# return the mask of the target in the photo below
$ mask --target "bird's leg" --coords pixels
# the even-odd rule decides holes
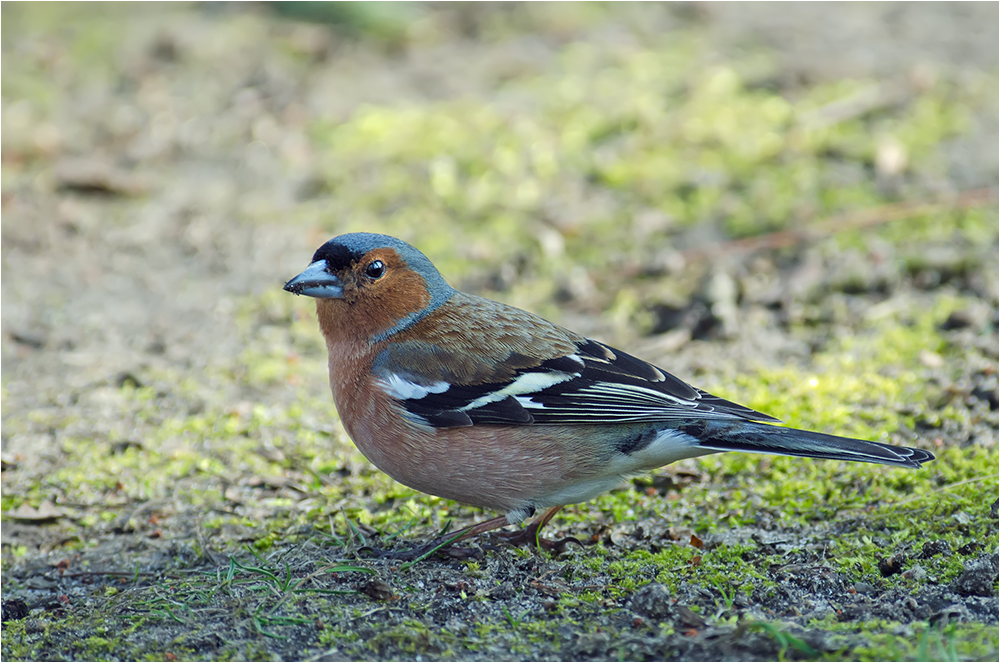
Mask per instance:
[[[505,526],[508,522],[506,516],[498,516],[483,522],[471,525],[457,532],[444,534],[425,544],[409,550],[397,551],[382,551],[369,547],[362,549],[370,553],[374,553],[376,557],[390,558],[410,562],[424,558],[436,553],[463,559],[476,555],[475,551],[465,548],[453,548],[452,545],[458,542],[493,530]]]
[[[508,524],[508,518],[504,515],[495,517],[484,522],[472,525],[460,531],[460,536],[453,541],[461,541],[502,527]]]
[[[416,561],[437,553],[455,558],[464,559],[474,556],[475,552],[471,549],[451,547],[456,543],[500,528],[508,524],[507,516],[499,516],[467,527],[457,532],[442,535],[425,544],[409,550],[395,552],[391,551],[379,551],[366,547],[367,551],[376,553],[376,557],[386,557],[408,562]],[[558,553],[564,552],[569,543],[583,544],[574,537],[568,537],[555,541],[538,536],[540,531],[563,506],[556,506],[548,509],[543,515],[521,530],[514,532],[500,532],[495,535],[505,543],[513,546],[530,545]]]
[[[564,552],[569,542],[582,546],[582,542],[574,537],[567,537],[555,541],[541,537],[539,532],[555,515],[562,507],[561,505],[550,508],[540,517],[524,528],[516,532],[500,532],[495,535],[510,545],[516,546],[525,545],[533,545],[543,549],[560,553]]]

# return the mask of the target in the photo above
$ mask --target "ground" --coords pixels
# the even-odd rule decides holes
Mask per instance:
[[[5,660],[371,659],[997,660],[998,429],[997,7],[996,3],[792,4],[197,4],[73,5],[3,3],[2,105],[2,653]],[[493,514],[416,493],[379,473],[356,451],[339,423],[326,383],[325,356],[311,301],[281,291],[326,238],[355,229],[396,234],[423,249],[457,287],[516,305],[650,360],[702,388],[808,428],[930,449],[938,458],[920,470],[731,454],[676,463],[557,516],[547,534],[579,539],[560,554],[510,548],[484,536],[463,552],[409,563],[373,557],[372,549],[404,549]]]

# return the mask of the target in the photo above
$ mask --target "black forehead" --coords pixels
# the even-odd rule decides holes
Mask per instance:
[[[319,248],[315,253],[312,259],[312,262],[323,260],[327,262],[327,271],[334,272],[349,268],[351,264],[361,259],[366,252],[337,243],[332,240]]]
[[[325,260],[327,264],[327,271],[334,272],[346,269],[359,260],[370,251],[379,248],[392,249],[409,264],[416,264],[421,258],[429,264],[426,258],[410,245],[394,237],[373,233],[351,233],[338,236],[328,241],[315,252],[312,261]]]

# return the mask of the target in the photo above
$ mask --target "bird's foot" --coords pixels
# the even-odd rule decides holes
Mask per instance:
[[[441,535],[428,543],[409,550],[396,551],[382,550],[369,546],[360,549],[359,552],[374,558],[396,560],[408,563],[413,563],[435,555],[455,560],[482,559],[484,553],[479,549],[456,547],[452,545],[463,540],[493,531],[507,524],[506,516],[500,516],[468,527],[455,533]],[[572,536],[553,541],[539,536],[539,532],[562,507],[552,507],[541,517],[523,529],[513,532],[494,532],[495,536],[507,545],[514,546],[530,545],[558,554],[565,552],[569,543],[574,543],[582,547],[584,543]]]
[[[499,539],[508,545],[516,547],[527,545],[548,551],[558,555],[566,551],[568,544],[573,543],[583,548],[583,543],[575,537],[570,536],[555,540],[549,539],[539,536],[540,523],[536,522],[520,530],[513,532],[496,532],[490,535]]]

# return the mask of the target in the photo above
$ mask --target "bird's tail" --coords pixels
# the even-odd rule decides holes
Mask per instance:
[[[828,459],[874,463],[914,468],[918,468],[924,463],[934,459],[933,454],[920,449],[897,446],[754,422],[715,421],[692,422],[681,430],[699,440],[699,447],[714,451],[737,451]]]

